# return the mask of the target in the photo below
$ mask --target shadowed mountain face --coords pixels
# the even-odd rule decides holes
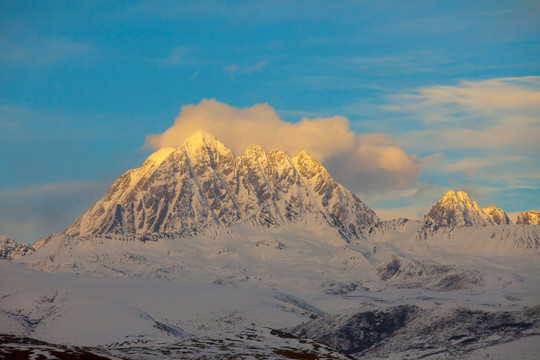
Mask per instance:
[[[227,226],[239,222],[270,227],[278,227],[287,223],[298,222],[308,225],[313,222],[326,224],[337,229],[345,240],[360,237],[361,228],[378,222],[377,215],[353,194],[335,181],[324,167],[304,151],[291,158],[284,151],[276,150],[266,153],[261,147],[251,146],[240,156],[235,158],[232,152],[213,136],[199,131],[177,148],[164,148],[151,155],[140,168],[128,171],[113,184],[104,197],[64,231],[69,235],[80,235],[114,233],[179,233],[183,236],[195,235],[215,226]]]

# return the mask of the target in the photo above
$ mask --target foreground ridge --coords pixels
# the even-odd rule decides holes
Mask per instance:
[[[241,155],[235,158],[231,150],[209,133],[198,131],[177,148],[162,148],[150,156],[140,168],[128,171],[111,186],[105,196],[63,232],[71,236],[113,233],[129,234],[154,233],[178,233],[182,236],[193,236],[211,228],[240,223],[277,227],[291,222],[324,223],[338,230],[339,234],[346,240],[360,237],[362,227],[376,223],[379,219],[376,214],[347,189],[335,181],[325,168],[305,151],[291,158],[284,151],[276,150],[266,153],[260,146],[252,145]]]

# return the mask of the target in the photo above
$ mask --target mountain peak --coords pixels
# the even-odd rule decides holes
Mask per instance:
[[[467,193],[463,191],[459,191],[449,190],[442,198],[441,200],[448,202],[465,202],[472,201]]]
[[[141,168],[128,171],[113,184],[105,196],[64,231],[69,235],[79,235],[113,233],[177,233],[183,236],[191,236],[219,226],[226,226],[239,222],[246,222],[267,227],[284,225],[294,222],[311,223],[316,222],[337,230],[346,241],[360,236],[360,228],[378,221],[377,215],[347,189],[335,182],[326,169],[311,156],[303,152],[291,159],[284,151],[274,150],[267,154],[259,145],[252,145],[240,156],[235,158],[231,150],[212,135],[204,131],[197,131],[176,149],[164,148],[151,155]]]
[[[203,130],[199,130],[186,139],[180,147],[183,147],[187,149],[197,149],[203,147],[212,148],[217,146],[225,148],[225,146],[213,135]]]
[[[293,157],[293,160],[303,174],[310,177],[316,174],[324,174],[330,176],[327,171],[322,164],[321,164],[312,156],[305,151],[302,151],[297,155]]]
[[[244,152],[244,156],[247,156],[251,157],[258,158],[266,156],[266,153],[262,147],[258,145],[250,145]]]
[[[454,190],[450,190],[434,205],[426,216],[425,221],[440,226],[455,226],[457,227],[478,225],[483,226],[497,224],[490,215],[486,214],[483,209],[479,207],[477,203],[468,196],[468,194],[462,191],[455,192]]]
[[[199,130],[195,133],[186,139],[178,149],[185,151],[186,155],[193,160],[198,159],[204,159],[204,163],[216,161],[218,157],[224,157],[229,159],[233,158],[232,151],[228,148],[213,135],[203,130]]]
[[[205,143],[208,141],[216,141],[217,139],[215,136],[201,129],[197,131],[186,139],[183,143]]]

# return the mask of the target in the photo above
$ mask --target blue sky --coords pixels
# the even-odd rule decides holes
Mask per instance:
[[[126,170],[139,166],[152,150],[145,146],[149,134],[160,134],[171,128],[182,107],[211,98],[236,110],[266,102],[279,115],[279,121],[297,123],[302,119],[345,117],[359,144],[373,144],[374,134],[385,134],[377,138],[379,149],[401,149],[411,161],[411,170],[392,172],[393,179],[385,188],[366,171],[343,175],[338,164],[323,160],[340,181],[357,191],[361,198],[383,217],[407,216],[420,218],[448,188],[465,189],[482,207],[494,203],[509,212],[540,208],[539,126],[540,120],[540,3],[536,1],[289,1],[77,2],[1,1],[0,6],[0,202],[0,232],[19,241],[33,242],[53,232],[60,232],[102,195],[110,184]]]

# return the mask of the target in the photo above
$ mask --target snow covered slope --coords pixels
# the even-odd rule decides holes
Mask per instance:
[[[11,262],[0,261],[2,284],[0,288],[0,334],[9,334],[0,337],[0,356],[26,358],[21,354],[35,354],[35,358],[49,354],[54,358],[75,358],[76,353],[87,358],[149,359],[178,358],[244,358],[257,355],[257,358],[275,358],[282,354],[340,359],[347,359],[333,348],[311,341],[307,342],[281,336],[279,331],[271,330],[292,326],[325,314],[301,299],[274,290],[260,289],[241,289],[213,284],[174,283],[153,279],[117,279],[43,273],[25,269]]]
[[[0,261],[1,284],[0,291],[0,335],[1,345],[0,356],[24,352],[35,354],[95,354],[99,356],[126,359],[161,359],[167,357],[191,359],[255,358],[266,359],[304,358],[346,359],[335,347],[357,358],[380,358],[441,359],[464,358],[472,350],[540,334],[538,304],[539,284],[502,267],[493,272],[493,278],[503,276],[504,285],[487,289],[437,291],[394,287],[371,292],[359,284],[349,283],[348,289],[328,282],[325,294],[312,292],[305,282],[295,281],[296,289],[304,294],[293,294],[274,289],[230,285],[225,282],[208,283],[183,281],[166,281],[158,279],[96,277],[68,274],[49,274],[26,269],[13,262]],[[296,265],[290,265],[281,276],[292,270]],[[153,255],[155,248],[147,248],[149,257]],[[268,270],[268,264],[259,260],[262,267]],[[124,258],[128,262],[145,260]],[[534,355],[534,348],[524,355]],[[274,271],[284,264],[276,263]],[[504,266],[515,265],[505,260]],[[38,339],[46,344],[28,338]],[[196,266],[186,263],[186,267]]]
[[[164,148],[151,155],[140,168],[128,171],[113,184],[105,196],[65,230],[65,234],[73,236],[95,234],[118,233],[126,234],[161,233],[176,233],[182,236],[192,236],[236,223],[246,223],[268,227],[278,227],[288,223],[300,223],[307,227],[314,223],[324,224],[338,230],[344,239],[358,238],[362,228],[378,221],[376,214],[359,200],[356,196],[335,181],[324,167],[304,152],[290,158],[284,151],[274,150],[267,154],[260,146],[251,146],[240,156],[235,158],[232,152],[213,136],[201,131],[189,138],[179,148]]]
[[[510,282],[512,291],[522,292],[521,286],[530,286],[539,268],[540,226],[508,225],[484,227],[440,228],[428,234],[427,238],[419,237],[423,230],[422,222],[402,219],[377,224],[364,232],[361,238],[345,243],[336,229],[320,224],[307,229],[297,224],[270,228],[248,224],[234,224],[210,236],[200,235],[187,238],[172,234],[109,234],[72,237],[67,235],[53,236],[34,253],[15,260],[26,267],[51,272],[86,274],[103,276],[156,278],[182,282],[187,281],[239,286],[271,288],[294,293],[345,294],[364,289],[379,291],[390,287],[431,289],[444,291],[474,289],[500,289]],[[523,278],[523,282],[515,282],[516,275]]]

